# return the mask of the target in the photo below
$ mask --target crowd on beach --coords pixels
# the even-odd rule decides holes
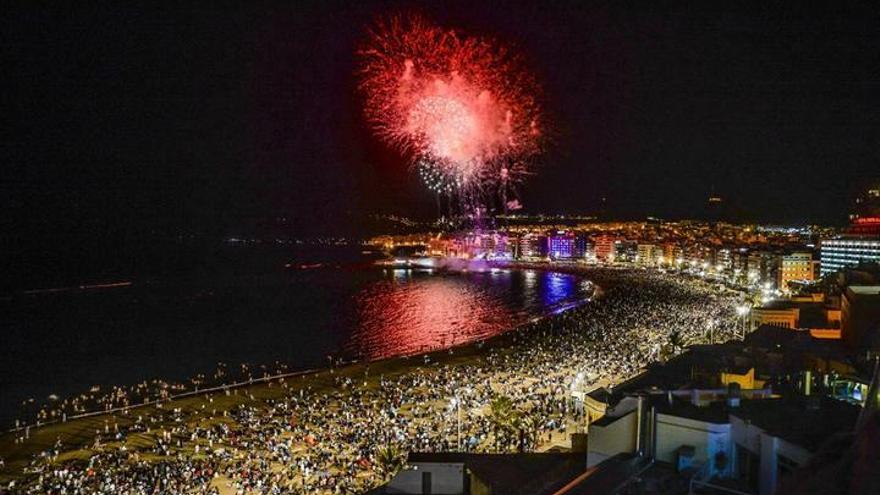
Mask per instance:
[[[217,410],[209,396],[198,410],[175,409],[173,400],[143,416],[135,409],[106,421],[80,459],[64,460],[66,446],[59,444],[34,458],[23,477],[6,488],[13,493],[42,494],[139,494],[144,493],[275,494],[288,493],[359,494],[387,480],[407,452],[465,451],[476,452],[536,451],[558,440],[584,422],[571,400],[572,388],[586,390],[599,385],[610,387],[638,374],[646,365],[669,354],[671,334],[677,342],[725,341],[734,335],[738,322],[734,312],[739,296],[698,279],[642,270],[597,270],[588,275],[603,291],[603,296],[569,311],[529,323],[508,334],[508,346],[491,346],[478,358],[460,362],[419,357],[404,371],[386,376],[366,367],[355,375],[334,369],[333,387],[311,388],[305,378],[280,379],[272,384],[278,393],[270,399],[252,398],[231,409]],[[250,394],[247,388],[225,390],[222,394]]]
[[[28,399],[21,404],[21,413],[25,418],[33,417],[33,425],[37,426],[62,421],[86,414],[106,412],[137,406],[227,385],[251,383],[262,378],[287,374],[290,370],[285,363],[277,362],[271,365],[254,366],[244,363],[231,369],[224,363],[219,363],[213,373],[196,375],[185,381],[173,381],[161,379],[146,380],[132,385],[117,385],[106,388],[97,385],[84,392],[62,399],[52,394],[47,402],[39,403],[33,398]],[[17,419],[16,426],[21,427],[30,422]]]

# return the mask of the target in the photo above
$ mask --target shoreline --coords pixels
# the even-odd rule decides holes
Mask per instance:
[[[237,385],[216,387],[211,391],[203,390],[118,410],[91,413],[62,422],[46,423],[39,427],[31,429],[28,439],[21,443],[15,443],[15,436],[26,429],[11,430],[0,434],[0,457],[7,465],[0,473],[0,484],[23,478],[27,474],[23,471],[32,457],[51,448],[58,441],[62,442],[66,454],[87,450],[95,432],[110,423],[123,427],[130,426],[138,415],[166,414],[170,409],[193,414],[206,408],[206,404],[213,404],[216,415],[242,405],[265,404],[265,400],[276,400],[301,389],[317,392],[333,389],[338,386],[335,382],[336,378],[362,379],[367,386],[377,386],[380,379],[404,375],[418,370],[446,365],[457,366],[473,365],[486,357],[493,350],[504,352],[514,349],[515,338],[522,330],[524,324],[485,340],[429,352],[352,363],[291,373],[285,376],[271,377]],[[542,318],[557,316],[552,314]]]
[[[65,452],[82,450],[87,447],[95,432],[106,426],[110,420],[121,427],[131,425],[137,415],[160,414],[172,409],[193,412],[205,408],[207,403],[217,403],[216,411],[228,411],[240,405],[282,398],[292,390],[307,389],[322,391],[336,387],[334,380],[339,377],[353,378],[363,376],[365,382],[375,387],[377,378],[403,375],[421,369],[445,365],[457,366],[474,364],[488,356],[491,351],[508,352],[516,345],[516,338],[536,322],[555,317],[582,306],[601,297],[602,287],[591,280],[594,289],[593,296],[528,319],[498,334],[485,339],[433,350],[370,360],[358,360],[317,368],[303,370],[181,393],[165,398],[104,411],[94,411],[67,417],[66,422],[61,419],[3,430],[0,434],[0,459],[5,460],[6,466],[0,473],[0,481],[7,482],[25,476],[23,469],[34,455],[51,448],[59,440],[65,445]],[[541,269],[545,271],[557,271],[548,266],[522,266],[511,269]],[[15,438],[27,431],[27,440],[17,444]],[[585,266],[577,274],[589,280],[588,270]]]
[[[240,363],[255,367],[282,366],[284,371],[274,369],[274,373],[227,383],[213,383],[201,388],[193,389],[186,384],[193,378],[210,372],[206,370],[196,370],[190,377],[166,382],[165,378],[157,376],[146,378],[140,381],[159,380],[168,384],[168,390],[172,390],[182,384],[187,389],[162,397],[152,397],[145,401],[109,409],[91,410],[74,414],[67,414],[65,419],[59,416],[40,421],[33,417],[29,418],[28,422],[17,425],[9,424],[0,425],[0,434],[24,431],[28,429],[35,430],[46,426],[82,418],[101,416],[144,407],[200,394],[221,392],[226,389],[235,389],[279,379],[315,373],[354,364],[367,364],[374,362],[425,355],[453,350],[471,345],[481,345],[488,341],[516,331],[521,327],[577,308],[596,298],[595,294],[602,292],[596,284],[592,284],[593,294],[588,298],[570,301],[546,308],[543,312],[524,319],[494,335],[478,340],[451,345],[440,344],[436,347],[420,349],[412,352],[379,357],[371,359],[358,356],[347,356],[335,355],[329,364],[293,369],[285,363],[276,360],[275,364],[251,362]],[[579,276],[589,281],[586,267],[579,267],[580,270],[558,270],[548,264],[530,264],[526,263],[519,266],[492,267],[514,270],[538,270]],[[443,270],[442,272],[455,276],[467,274],[469,270]],[[86,393],[86,388],[60,399]],[[388,268],[377,264],[370,268],[384,270]],[[413,266],[411,270],[422,271],[428,268]],[[129,383],[120,385],[125,387],[133,385]]]
[[[509,451],[515,447],[515,438],[494,428],[490,408],[495,399],[507,397],[531,424],[521,447],[533,452],[572,448],[569,435],[585,431],[582,419],[570,409],[568,391],[574,377],[584,377],[583,390],[623,383],[638,376],[656,359],[669,331],[684,327],[693,333],[693,319],[735,321],[731,294],[719,305],[706,305],[720,293],[712,284],[655,272],[576,267],[597,286],[607,290],[603,302],[539,321],[528,320],[501,335],[449,349],[334,367],[216,392],[198,394],[119,413],[79,419],[43,427],[24,442],[22,432],[0,436],[0,455],[7,463],[0,473],[0,486],[56,488],[66,482],[53,469],[64,465],[84,487],[97,484],[91,462],[103,463],[109,475],[125,486],[133,475],[145,480],[165,479],[182,487],[197,485],[219,495],[230,495],[256,480],[291,489],[301,486],[309,492],[330,493],[337,482],[349,490],[369,489],[382,481],[382,438],[392,442],[400,455],[409,451],[446,451],[456,444],[456,428],[447,418],[460,393],[465,397],[465,450],[485,453]],[[207,470],[209,478],[188,479],[193,468]],[[155,467],[160,464],[170,469],[156,475]],[[733,324],[720,328],[728,334]]]

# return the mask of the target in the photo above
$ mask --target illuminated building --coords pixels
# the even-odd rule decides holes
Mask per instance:
[[[789,290],[789,283],[795,281],[810,281],[814,280],[814,274],[812,254],[808,252],[795,252],[779,256],[779,265],[777,271],[777,287],[784,292]]]
[[[614,260],[620,262],[634,262],[638,254],[638,244],[634,241],[622,240],[618,240],[614,242],[615,255]]]
[[[850,214],[851,226],[843,236],[831,239],[823,239],[820,244],[821,272],[822,276],[839,271],[844,268],[855,266],[863,262],[869,262],[880,263],[880,184],[877,184],[855,199],[855,210]]]
[[[574,250],[573,255],[575,258],[582,259],[587,257],[588,253],[590,253],[592,249],[591,243],[589,241],[586,236],[582,235],[575,236]]]
[[[733,259],[731,254],[731,250],[727,248],[718,249],[715,253],[715,265],[719,271],[731,269],[733,266]]]
[[[844,235],[834,239],[823,239],[820,244],[821,272],[822,276],[836,272],[847,267],[852,267],[864,262],[880,262],[880,183],[874,187],[870,188],[855,200],[855,209],[850,215],[851,223],[850,227]]]
[[[659,248],[652,244],[637,244],[637,260],[639,264],[646,265],[654,265],[660,255],[660,251]]]
[[[876,216],[871,216],[861,217],[854,219],[848,232],[848,235],[853,236],[876,237],[880,237],[880,213]]]
[[[731,254],[731,260],[732,268],[742,273],[747,273],[748,269],[748,253],[746,248],[739,248],[741,249],[734,250]]]
[[[553,259],[569,259],[574,256],[575,248],[575,235],[569,232],[559,231],[556,234],[552,235],[547,238],[548,246],[548,255]]]
[[[714,257],[710,248],[702,245],[693,245],[688,247],[684,257],[692,267],[701,267],[706,270],[712,264]]]
[[[608,235],[601,235],[594,238],[594,244],[595,256],[598,261],[609,262],[613,261],[615,257],[615,237]]]
[[[844,268],[856,266],[861,262],[871,262],[880,263],[880,238],[856,237],[847,236],[839,239],[828,239],[821,242],[821,276],[839,271]]]
[[[428,254],[432,256],[445,256],[449,255],[450,248],[451,242],[449,239],[437,237],[430,239],[428,246]]]
[[[674,263],[678,255],[677,251],[678,249],[676,245],[672,243],[665,243],[662,248],[664,260],[668,263]]]
[[[776,278],[775,273],[778,267],[775,262],[776,255],[771,252],[762,250],[754,250],[749,253],[747,263],[748,276],[754,283],[762,283],[767,282],[776,283]]]
[[[547,256],[547,240],[545,236],[530,233],[523,236],[520,240],[520,256],[524,258],[541,258]]]
[[[513,259],[517,259],[520,257],[521,249],[521,237],[518,235],[509,235],[507,245],[507,250],[506,254]]]
[[[878,183],[868,189],[862,194],[855,199],[855,209],[850,215],[850,219],[854,226],[864,223],[880,223],[880,193],[880,183]],[[877,234],[876,229],[871,232],[863,232],[869,234]],[[859,222],[859,220],[867,220],[867,222]],[[858,235],[861,232],[851,232]]]

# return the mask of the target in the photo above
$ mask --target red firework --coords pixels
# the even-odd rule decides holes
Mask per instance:
[[[540,109],[536,99],[539,89],[533,77],[524,69],[520,59],[503,46],[489,39],[467,36],[432,25],[422,18],[411,16],[393,18],[376,26],[370,33],[368,42],[359,52],[361,63],[360,88],[365,96],[365,114],[380,138],[401,151],[415,163],[428,161],[445,176],[445,181],[465,189],[505,188],[527,173],[526,163],[541,149]]]

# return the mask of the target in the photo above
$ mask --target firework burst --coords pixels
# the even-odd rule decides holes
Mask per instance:
[[[536,99],[539,88],[518,57],[501,45],[489,39],[467,36],[432,25],[422,17],[394,17],[371,30],[367,44],[359,50],[361,64],[360,88],[365,97],[365,115],[379,137],[410,159],[429,189],[456,199],[463,212],[486,209],[492,201],[500,200],[503,208],[507,197],[529,172],[528,165],[541,150],[540,109]]]

